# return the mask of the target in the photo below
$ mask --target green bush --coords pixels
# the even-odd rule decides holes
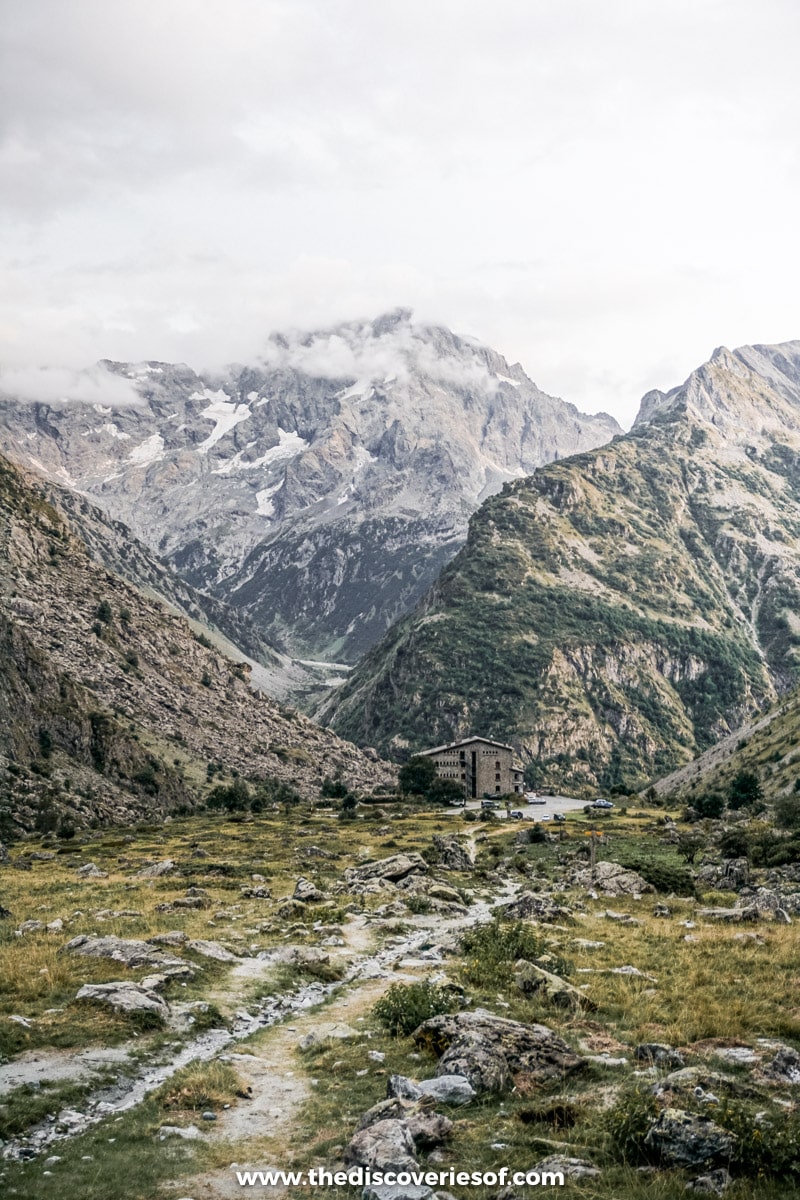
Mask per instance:
[[[644,1086],[626,1090],[620,1095],[614,1104],[605,1114],[603,1123],[615,1156],[625,1164],[636,1165],[650,1161],[643,1141],[658,1113],[658,1104],[650,1088]]]
[[[754,1114],[741,1104],[727,1101],[714,1117],[718,1123],[735,1135],[731,1161],[742,1173],[759,1178],[766,1176],[776,1179],[800,1181],[800,1115],[783,1111],[768,1112],[763,1119],[756,1121]]]
[[[513,973],[513,965],[518,959],[534,960],[547,952],[547,946],[541,936],[530,926],[521,921],[504,921],[499,917],[489,922],[479,924],[464,932],[461,939],[461,949],[465,959],[464,971],[468,980],[476,985],[493,985],[510,979]],[[549,968],[561,975],[568,973],[569,965],[560,959],[552,963]]]
[[[453,1011],[457,1006],[454,996],[446,989],[427,981],[405,985],[396,983],[375,1003],[373,1012],[384,1027],[394,1036],[408,1036],[424,1021],[434,1016]]]

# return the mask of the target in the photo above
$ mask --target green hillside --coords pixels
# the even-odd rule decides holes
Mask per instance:
[[[418,607],[367,656],[321,712],[339,733],[387,752],[404,752],[476,731],[515,742],[528,763],[528,779],[558,786],[639,786],[688,760],[754,716],[797,680],[800,663],[800,555],[800,442],[797,429],[800,391],[788,370],[776,384],[774,360],[760,350],[756,371],[743,352],[721,352],[676,392],[646,398],[644,414],[631,433],[604,447],[543,468],[485,503],[472,520],[468,542]],[[791,370],[796,373],[800,347],[795,343]]]

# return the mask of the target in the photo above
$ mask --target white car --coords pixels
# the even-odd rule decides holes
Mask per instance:
[[[540,796],[536,793],[525,793],[525,799],[528,804],[535,805],[542,805],[546,804],[546,799]]]

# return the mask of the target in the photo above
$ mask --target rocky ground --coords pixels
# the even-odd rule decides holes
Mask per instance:
[[[137,831],[95,834],[76,846],[32,839],[12,847],[0,876],[0,893],[7,915],[0,924],[0,1151],[5,1194],[37,1198],[56,1185],[64,1199],[223,1200],[246,1193],[235,1171],[285,1169],[437,1171],[510,1170],[563,1173],[563,1194],[599,1198],[706,1194],[762,1200],[798,1194],[796,1101],[800,1079],[800,1015],[791,998],[796,982],[795,914],[800,913],[800,869],[754,870],[746,859],[724,859],[712,842],[691,869],[678,856],[673,835],[681,824],[656,812],[614,815],[595,836],[595,869],[588,861],[589,815],[571,814],[564,830],[549,834],[446,814],[406,814],[400,809],[378,821],[343,822],[325,811],[235,821],[195,817]],[[501,1185],[365,1188],[364,1200],[524,1199],[538,1189]],[[255,1189],[264,1196],[360,1195],[361,1189],[322,1191],[291,1185]]]

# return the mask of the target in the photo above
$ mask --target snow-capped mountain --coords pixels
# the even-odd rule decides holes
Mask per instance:
[[[409,311],[399,310],[372,321],[348,323],[324,332],[271,336],[261,362],[213,376],[168,363],[103,363],[112,403],[32,401],[8,396],[0,411],[0,442],[15,459],[87,494],[169,562],[192,585],[246,610],[273,644],[302,657],[352,663],[401,615],[410,609],[465,540],[469,516],[507,480],[527,475],[540,465],[607,442],[621,430],[607,414],[588,416],[537,389],[519,365],[512,366],[486,346],[442,328],[413,323]],[[134,402],[119,406],[120,383],[125,382]]]

